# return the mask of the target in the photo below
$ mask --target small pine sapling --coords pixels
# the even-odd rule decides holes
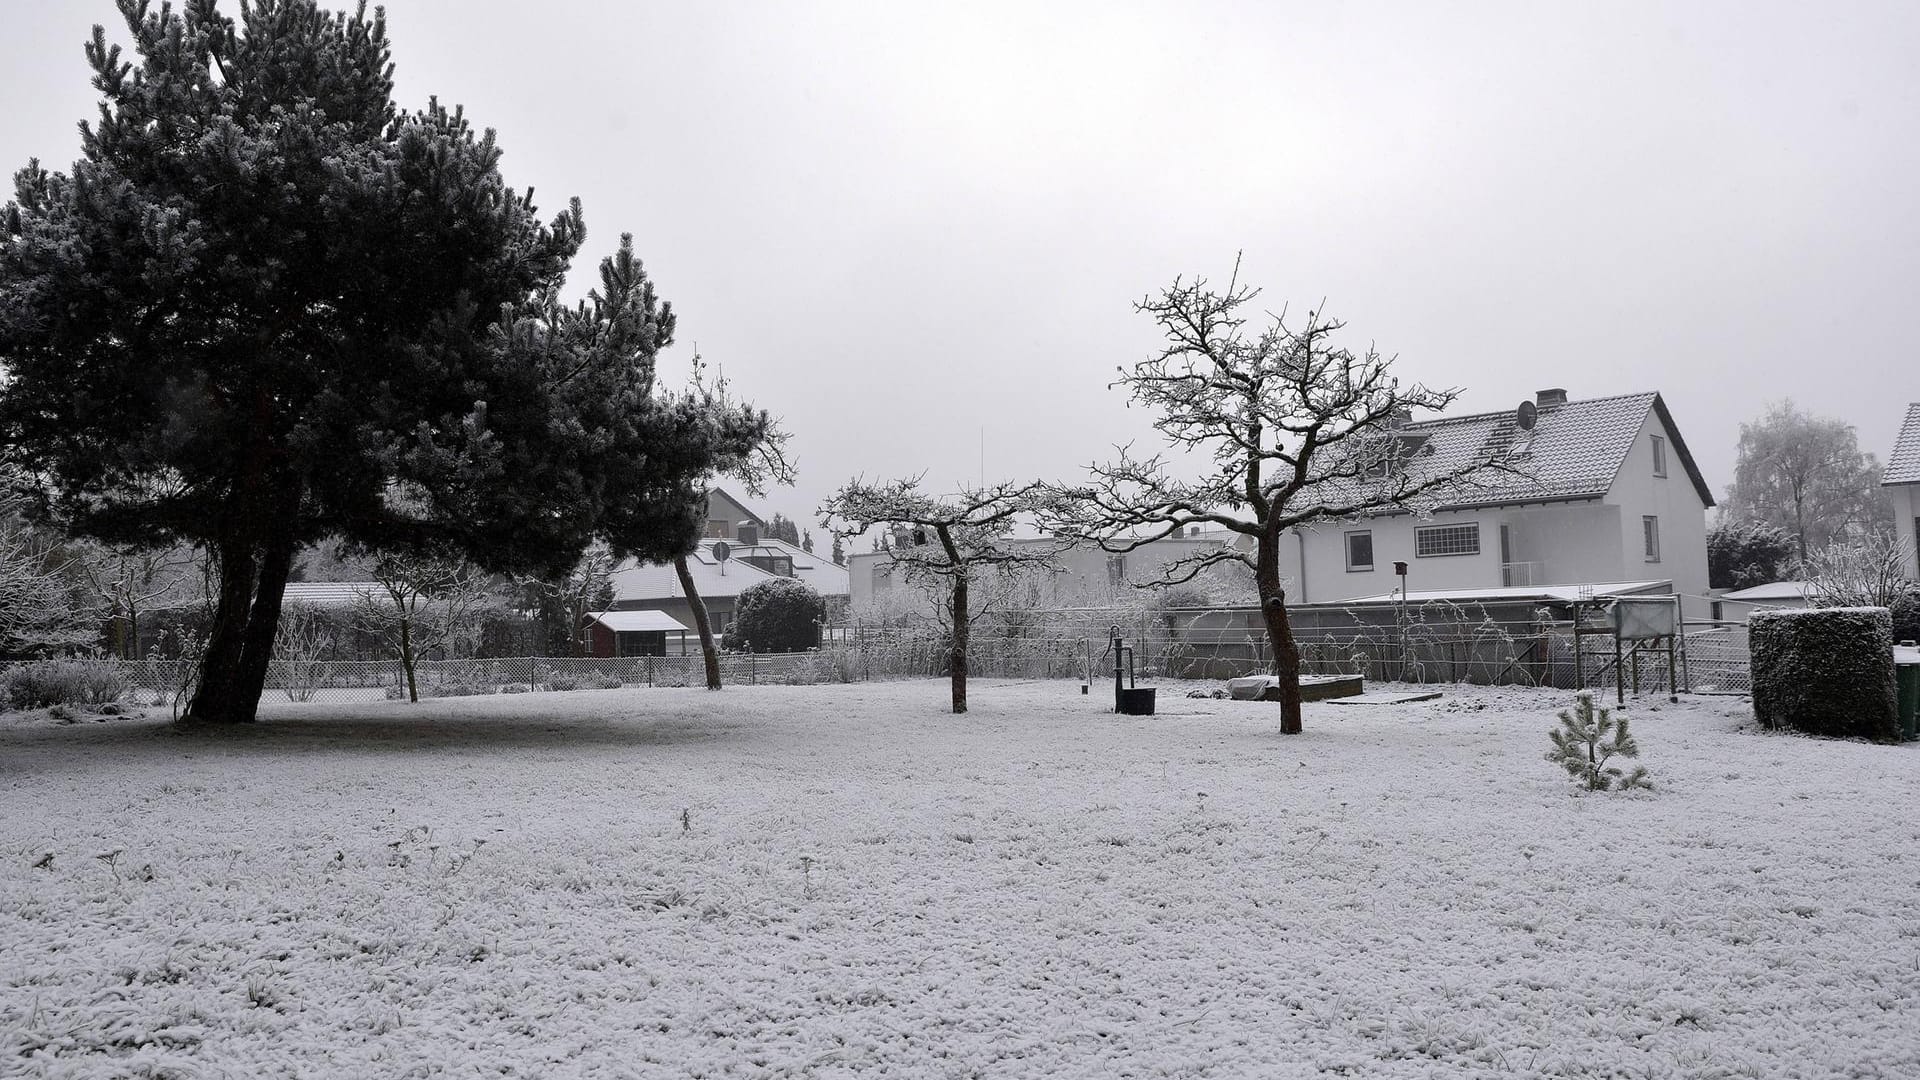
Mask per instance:
[[[1545,756],[1548,761],[1561,765],[1575,781],[1589,791],[1621,790],[1652,787],[1645,767],[1637,765],[1629,772],[1607,762],[1614,757],[1638,758],[1640,750],[1630,731],[1628,718],[1614,719],[1608,709],[1595,706],[1592,691],[1582,690],[1577,694],[1575,708],[1557,713],[1561,726],[1548,732],[1554,747]]]

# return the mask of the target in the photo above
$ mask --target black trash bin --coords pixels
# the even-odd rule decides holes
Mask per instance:
[[[1143,688],[1134,687],[1118,689],[1117,710],[1120,714],[1148,716],[1155,714],[1155,697],[1156,689],[1151,687]]]

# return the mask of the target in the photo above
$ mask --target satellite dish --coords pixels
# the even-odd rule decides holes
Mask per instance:
[[[715,542],[711,549],[713,557],[718,561],[724,563],[731,557],[731,546],[723,540]]]
[[[1532,401],[1522,401],[1516,411],[1516,423],[1521,431],[1532,431],[1537,423],[1538,410],[1536,404]]]

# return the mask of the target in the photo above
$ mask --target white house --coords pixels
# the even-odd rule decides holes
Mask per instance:
[[[1908,552],[1915,552],[1916,564],[1910,568],[1920,577],[1920,537],[1916,535],[1920,528],[1920,403],[1908,404],[1906,414],[1885,471],[1883,483],[1892,501],[1897,533]]]
[[[1670,582],[1691,615],[1707,617],[1706,511],[1715,502],[1659,393],[1647,393],[1574,401],[1555,388],[1514,410],[1407,423],[1395,430],[1413,467],[1430,458],[1437,468],[1512,449],[1524,475],[1499,477],[1442,501],[1429,518],[1397,510],[1299,531],[1282,555],[1295,563],[1283,568],[1293,579],[1291,603],[1321,603],[1386,594],[1399,586],[1394,563],[1406,563],[1409,591],[1501,589],[1522,586]]]
[[[1179,536],[1164,537],[1125,554],[1108,552],[1092,541],[1072,545],[1057,556],[1055,570],[1029,575],[1037,606],[1055,608],[1106,606],[1137,595],[1137,585],[1161,581],[1169,565],[1193,554],[1214,550],[1229,542],[1231,534],[1194,528]],[[897,568],[889,551],[858,552],[848,558],[852,606],[865,609],[880,595],[904,583],[904,570]],[[1200,579],[1225,596],[1242,601],[1241,593],[1251,595],[1251,574],[1236,562],[1207,569]],[[1057,541],[1036,537],[1009,541],[1015,545],[1050,545]]]

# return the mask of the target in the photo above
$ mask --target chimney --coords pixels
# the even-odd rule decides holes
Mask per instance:
[[[739,523],[736,529],[736,537],[741,546],[752,547],[758,545],[758,533],[756,524],[750,521],[744,521]]]
[[[1410,407],[1397,407],[1390,414],[1387,425],[1390,430],[1396,430],[1412,422],[1412,411]]]
[[[1536,391],[1536,407],[1543,409],[1568,404],[1568,398],[1567,391],[1562,388],[1553,388]]]

